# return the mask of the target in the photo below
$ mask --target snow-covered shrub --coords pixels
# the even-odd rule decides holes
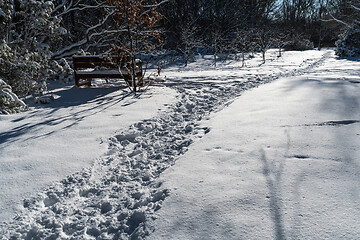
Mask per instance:
[[[51,79],[54,80],[60,80],[64,82],[66,82],[70,81],[68,80],[73,78],[72,75],[74,71],[73,70],[68,62],[65,58],[63,58],[57,61],[54,60],[50,62],[50,74],[52,75]]]
[[[16,113],[27,109],[27,107],[25,103],[17,97],[17,95],[13,93],[11,88],[4,80],[0,79],[0,114],[7,114]]]
[[[11,27],[11,31],[10,42],[21,42],[25,48],[31,51],[36,51],[40,47],[44,47],[44,45],[52,45],[59,41],[60,37],[59,32],[61,19],[51,16],[51,13],[54,8],[54,4],[50,1],[36,0],[21,0],[19,8],[15,12],[13,18],[13,24]]]
[[[305,37],[301,35],[295,34],[293,34],[293,35],[289,37],[284,45],[284,49],[287,51],[296,50],[294,51],[299,51],[310,50],[314,48],[314,44],[310,40]]]
[[[351,57],[360,56],[360,26],[358,25],[354,25],[353,27],[346,31],[336,43],[336,54],[341,57]]]
[[[35,52],[30,52],[26,49],[21,49],[16,46],[12,48],[6,42],[2,42],[0,45],[0,74],[6,79],[8,84],[12,87],[12,89],[16,94],[20,96],[24,96],[31,93],[39,93],[46,90],[46,79],[48,75],[48,67],[49,55],[46,48],[44,49],[40,49]]]
[[[70,66],[70,65],[66,59],[65,58],[61,58],[63,59],[60,59],[60,62],[59,60],[61,67],[62,65],[63,71],[62,73],[64,74],[68,74],[70,75],[74,73],[74,71]]]

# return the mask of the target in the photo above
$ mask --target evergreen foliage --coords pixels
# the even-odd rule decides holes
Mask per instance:
[[[336,54],[341,57],[355,57],[360,56],[360,25],[356,24],[342,35],[341,39],[336,42]]]
[[[11,88],[4,80],[0,79],[0,114],[6,114],[17,113],[21,111],[26,110],[27,108],[24,102],[19,99],[16,94],[13,93]]]
[[[314,48],[314,43],[309,40],[310,39],[306,37],[301,34],[291,34],[291,35],[287,37],[286,41],[284,44],[283,48],[288,51],[291,50],[295,50],[300,51],[309,50]]]

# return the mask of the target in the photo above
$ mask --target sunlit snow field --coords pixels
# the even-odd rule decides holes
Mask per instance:
[[[267,61],[263,65],[260,55],[247,59],[243,68],[240,60],[218,61],[215,69],[212,56],[199,56],[185,67],[179,66],[163,67],[162,75],[165,81],[135,95],[129,92],[123,84],[110,85],[100,80],[90,88],[79,88],[54,82],[49,87],[56,100],[48,105],[31,104],[31,110],[20,114],[0,117],[0,222],[0,235],[5,239],[12,237],[24,238],[97,239],[293,239],[357,239],[360,235],[358,224],[360,213],[359,183],[360,107],[359,59],[337,59],[332,50],[293,52],[285,52],[282,57],[277,57],[277,50],[267,52]]]

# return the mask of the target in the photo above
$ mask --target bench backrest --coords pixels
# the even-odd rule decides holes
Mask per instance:
[[[74,68],[75,70],[85,68],[94,68],[98,66],[101,67],[113,68],[117,68],[118,66],[117,64],[110,61],[105,57],[101,56],[94,55],[90,56],[73,56],[73,62]]]
[[[98,66],[99,67],[113,68],[117,69],[120,65],[115,62],[111,62],[109,58],[105,56],[96,55],[78,56],[74,55],[76,56],[73,56],[73,62],[74,70],[82,69],[87,68],[94,68]],[[142,72],[142,62],[139,60],[137,60],[136,63],[137,68],[136,72]],[[123,63],[121,67],[123,68],[124,67],[130,63]]]

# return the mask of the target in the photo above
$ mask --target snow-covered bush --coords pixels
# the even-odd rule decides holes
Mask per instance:
[[[63,58],[57,61],[53,60],[50,63],[50,69],[51,79],[54,80],[60,80],[64,82],[66,82],[70,81],[68,80],[73,78],[72,75],[74,71],[73,70],[68,62],[65,58]]]
[[[286,41],[285,39],[286,43],[284,45],[284,49],[288,51],[295,50],[295,51],[299,51],[310,50],[314,48],[314,44],[308,39],[302,35],[300,34],[292,34]]]
[[[7,114],[16,113],[27,109],[27,107],[25,103],[17,97],[17,95],[13,93],[11,88],[4,80],[0,79],[0,114]]]
[[[35,52],[30,52],[26,49],[21,49],[16,46],[10,47],[10,45],[3,41],[0,45],[0,75],[4,77],[12,88],[15,93],[20,96],[24,96],[31,93],[39,93],[46,90],[46,79],[48,75],[48,67],[49,55],[46,49],[40,49]]]
[[[360,26],[358,25],[354,25],[353,27],[346,31],[336,43],[336,54],[341,57],[351,57],[360,56]]]
[[[20,43],[24,47],[30,51],[36,51],[40,47],[44,47],[44,45],[52,45],[60,40],[59,32],[61,19],[51,16],[51,13],[54,8],[54,4],[50,1],[38,0],[20,0],[20,5],[13,14],[12,21],[11,29],[9,37],[9,42]]]

